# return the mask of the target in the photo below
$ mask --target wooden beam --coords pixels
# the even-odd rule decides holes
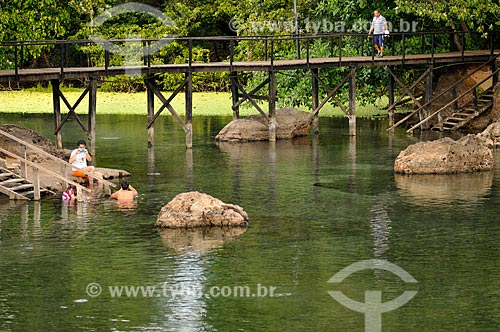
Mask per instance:
[[[394,108],[397,103],[399,103],[402,98],[407,95],[411,98],[418,107],[424,109],[422,108],[420,103],[412,93],[411,91],[415,88],[417,84],[421,82],[423,78],[424,78],[428,75],[429,71],[432,71],[432,67],[427,68],[413,84],[409,87],[406,86],[393,72],[388,66],[387,69],[389,73],[399,85],[403,88],[403,92],[395,103],[389,106],[388,110],[390,111],[393,107]]]
[[[83,129],[86,133],[87,129],[76,112],[75,111],[76,108],[86,95],[89,91],[89,87],[87,87],[74,105],[72,106],[60,90],[58,90],[58,93],[60,97],[60,99],[62,99],[64,103],[67,107],[69,111],[68,113],[62,121],[60,126],[55,130],[59,130],[61,128],[71,115],[73,115],[82,129]]]
[[[349,78],[350,76],[349,85],[349,113],[348,117],[349,121],[349,132],[350,136],[356,136],[356,67],[351,67],[350,69],[350,73]]]
[[[393,77],[389,72],[388,77],[388,93],[389,105],[394,105],[395,87],[395,82]],[[392,127],[394,124],[394,107],[390,109],[389,110],[389,127]],[[388,66],[388,67],[392,72],[393,70],[393,66]]]
[[[40,184],[39,169],[37,168],[33,168],[33,181],[32,179],[34,194],[34,198],[32,199],[39,201],[41,198]]]
[[[27,178],[28,171],[27,170],[27,164],[21,160],[20,165],[20,176],[24,178]],[[27,146],[23,144],[21,144],[20,147],[20,155],[25,161],[27,158]]]
[[[153,77],[149,76],[151,77],[146,78],[145,81],[147,96],[147,105],[148,121],[151,125],[147,128],[148,132],[148,148],[152,148],[154,145],[154,115],[155,117],[154,110],[155,112],[154,103],[154,93],[148,86],[148,85],[147,81],[151,80],[152,82],[153,78]]]
[[[192,149],[192,118],[193,100],[192,77],[192,72],[185,72],[185,79],[186,83],[185,88],[185,110],[186,132],[185,130],[186,138],[186,149]]]
[[[276,74],[274,71],[270,71],[269,74],[269,142],[276,142],[277,131],[276,110],[276,93],[277,95],[276,86]]]
[[[330,90],[326,84],[317,76],[316,78],[324,90],[328,92],[327,97],[324,99],[322,101],[318,107],[314,112],[313,114],[317,114],[322,107],[331,99],[333,99],[335,103],[339,106],[344,113],[346,115],[350,114],[349,113],[338,99],[334,96],[335,94],[345,83],[350,78],[351,72],[348,73],[334,88],[333,90]]]
[[[147,128],[151,126],[164,109],[167,108],[174,118],[181,126],[185,132],[188,130],[186,125],[180,116],[170,104],[175,97],[185,86],[187,82],[186,83],[186,79],[172,94],[167,100],[160,91],[156,87],[152,82],[146,81],[147,88],[152,90],[154,93],[162,103],[162,105],[158,111],[157,111],[152,120],[148,123]]]
[[[269,117],[262,109],[253,99],[245,90],[240,83],[236,81],[235,83],[240,91],[241,91],[245,99],[249,101],[259,112],[261,114],[268,120],[269,120]],[[268,78],[265,82],[269,82],[269,80]],[[259,86],[265,83],[263,81]],[[256,89],[252,90],[253,91]]]
[[[319,133],[319,109],[318,109],[319,104],[319,90],[318,83],[319,69],[317,68],[313,68],[312,70],[311,68],[312,78],[312,89],[311,93],[312,97],[313,122],[313,131],[315,134]],[[318,112],[314,112],[317,108]]]
[[[236,83],[238,79],[237,72],[231,72],[230,74],[231,88],[232,101],[233,119],[234,120],[239,119],[239,102],[238,87]]]
[[[54,121],[54,125],[55,143],[57,149],[62,149],[62,138],[61,129],[62,125],[61,124],[61,112],[59,91],[60,87],[60,83],[58,79],[53,79],[55,80],[51,80],[53,100]]]
[[[262,82],[256,87],[248,93],[245,90],[240,83],[236,80],[234,83],[238,89],[242,92],[242,98],[238,100],[237,101],[234,105],[233,107],[238,107],[244,102],[248,100],[249,101],[260,111],[260,107],[256,106],[254,100],[254,99],[258,99],[265,100],[269,101],[269,97],[254,95],[262,88],[269,83],[269,78],[268,78]],[[237,94],[238,99],[239,98],[240,94]],[[264,113],[263,111],[260,113]]]
[[[93,158],[94,165],[96,161],[95,159],[96,145],[96,107],[97,85],[97,77],[91,77],[89,81],[89,94],[88,117],[88,127],[87,132],[89,144],[89,151]]]

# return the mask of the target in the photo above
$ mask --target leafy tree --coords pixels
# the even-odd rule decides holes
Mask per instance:
[[[484,0],[456,0],[452,1],[444,0],[395,0],[397,6],[396,13],[405,13],[413,15],[421,20],[425,27],[447,27],[452,29],[465,31],[474,30],[485,33],[499,27],[500,25],[500,6],[498,1]]]

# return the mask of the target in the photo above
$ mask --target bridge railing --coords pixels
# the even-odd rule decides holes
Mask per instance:
[[[197,63],[251,61],[269,61],[272,65],[275,61],[301,59],[307,62],[314,58],[337,57],[340,62],[347,57],[360,56],[369,56],[374,60],[375,55],[372,38],[365,33],[334,33],[330,34],[273,36],[251,36],[183,37],[166,39],[121,39],[96,41],[92,40],[53,40],[31,41],[9,41],[0,43],[0,69],[14,70],[16,75],[24,68],[52,68],[59,69],[62,75],[67,68],[98,67],[107,69],[116,66],[126,66],[149,67],[162,64],[183,63],[189,67]],[[489,32],[487,38],[483,38],[481,33],[470,31],[424,31],[392,33],[385,40],[385,55],[399,55],[403,65],[410,54],[430,54],[432,58],[439,53],[456,51],[461,53],[464,58],[466,52],[478,47],[483,50],[490,50],[492,55],[500,33]]]

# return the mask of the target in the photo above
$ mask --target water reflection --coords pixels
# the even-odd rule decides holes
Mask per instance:
[[[183,331],[190,332],[207,330],[207,323],[204,319],[207,313],[206,294],[208,294],[205,285],[207,281],[206,273],[209,269],[205,254],[214,249],[221,248],[226,241],[231,241],[245,232],[247,228],[237,227],[214,227],[210,228],[174,229],[160,229],[159,233],[165,246],[174,250],[177,254],[174,258],[176,263],[172,274],[168,275],[162,286],[169,290],[160,301],[160,306],[165,309],[163,323],[168,331]]]
[[[204,319],[207,313],[206,304],[206,299],[203,293],[205,284],[207,279],[205,275],[207,268],[206,263],[199,254],[192,252],[187,252],[177,257],[174,269],[173,274],[168,276],[168,279],[164,281],[163,286],[165,291],[159,302],[159,307],[164,308],[162,321],[163,326],[161,331],[183,332],[204,331],[206,326]]]
[[[382,202],[375,202],[370,210],[373,215],[370,219],[371,232],[373,239],[374,244],[373,249],[373,257],[382,259],[386,258],[386,254],[389,249],[389,242],[391,227],[391,221],[384,205]]]
[[[164,244],[168,247],[173,249],[178,253],[194,252],[199,253],[206,253],[210,250],[222,247],[225,242],[233,240],[248,230],[246,227],[212,227],[208,228],[204,227],[202,228],[174,229],[165,229],[159,230],[160,235]]]
[[[435,174],[421,175],[409,175],[395,174],[395,183],[401,195],[407,198],[412,203],[418,205],[441,204],[445,204],[461,202],[467,205],[472,205],[485,198],[489,195],[492,184],[493,184],[494,172],[479,172],[474,173],[439,175]]]

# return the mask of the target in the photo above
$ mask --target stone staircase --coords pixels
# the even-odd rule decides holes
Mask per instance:
[[[30,200],[34,199],[35,195],[35,185],[30,181],[12,172],[5,168],[0,167],[0,192],[10,197],[8,199]],[[40,187],[39,190],[41,195],[51,194],[55,195],[54,192],[46,188]]]
[[[492,108],[493,102],[493,92],[491,88],[482,93],[474,100],[465,105],[461,108],[457,110],[443,120],[442,124],[437,124],[432,127],[432,130],[443,131],[451,131],[456,130],[462,127],[481,114],[487,111]]]

